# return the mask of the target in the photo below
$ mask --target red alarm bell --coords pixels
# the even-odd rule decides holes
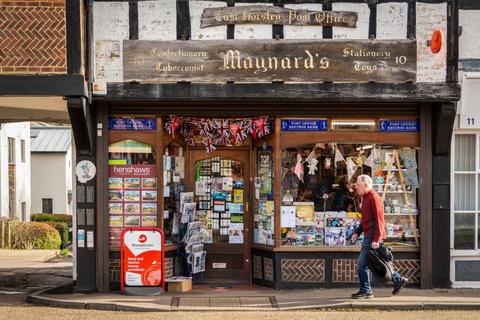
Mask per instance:
[[[442,47],[442,42],[443,36],[442,31],[437,29],[432,34],[432,35],[430,43],[431,52],[435,54],[440,52]]]

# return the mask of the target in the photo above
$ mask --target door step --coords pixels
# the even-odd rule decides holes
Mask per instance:
[[[278,308],[276,300],[274,296],[233,296],[229,297],[172,297],[171,303],[171,307],[178,308],[179,310],[186,309],[213,309],[222,308],[220,309],[229,308],[235,309],[252,308],[263,308],[267,309]]]

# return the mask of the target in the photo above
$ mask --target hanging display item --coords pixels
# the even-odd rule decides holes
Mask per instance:
[[[217,146],[233,145],[242,142],[250,135],[255,139],[261,138],[271,133],[270,127],[271,125],[267,116],[251,118],[227,119],[183,117],[175,115],[171,115],[165,121],[165,130],[174,136],[175,132],[179,132],[184,138],[187,143],[193,146],[195,142],[195,136],[203,136],[203,142],[207,154],[215,151]]]

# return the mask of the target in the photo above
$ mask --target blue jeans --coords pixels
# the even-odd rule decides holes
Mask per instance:
[[[360,287],[360,292],[365,293],[372,293],[371,282],[371,273],[368,266],[368,253],[371,248],[371,242],[366,239],[363,243],[357,263],[358,270],[358,275]],[[401,275],[395,271],[392,276],[393,283],[396,285],[401,283]]]

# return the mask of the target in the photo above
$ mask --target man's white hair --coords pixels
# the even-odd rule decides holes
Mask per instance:
[[[360,182],[361,182],[366,184],[368,189],[371,189],[373,185],[373,181],[371,177],[367,175],[364,174],[357,177],[357,183]]]

